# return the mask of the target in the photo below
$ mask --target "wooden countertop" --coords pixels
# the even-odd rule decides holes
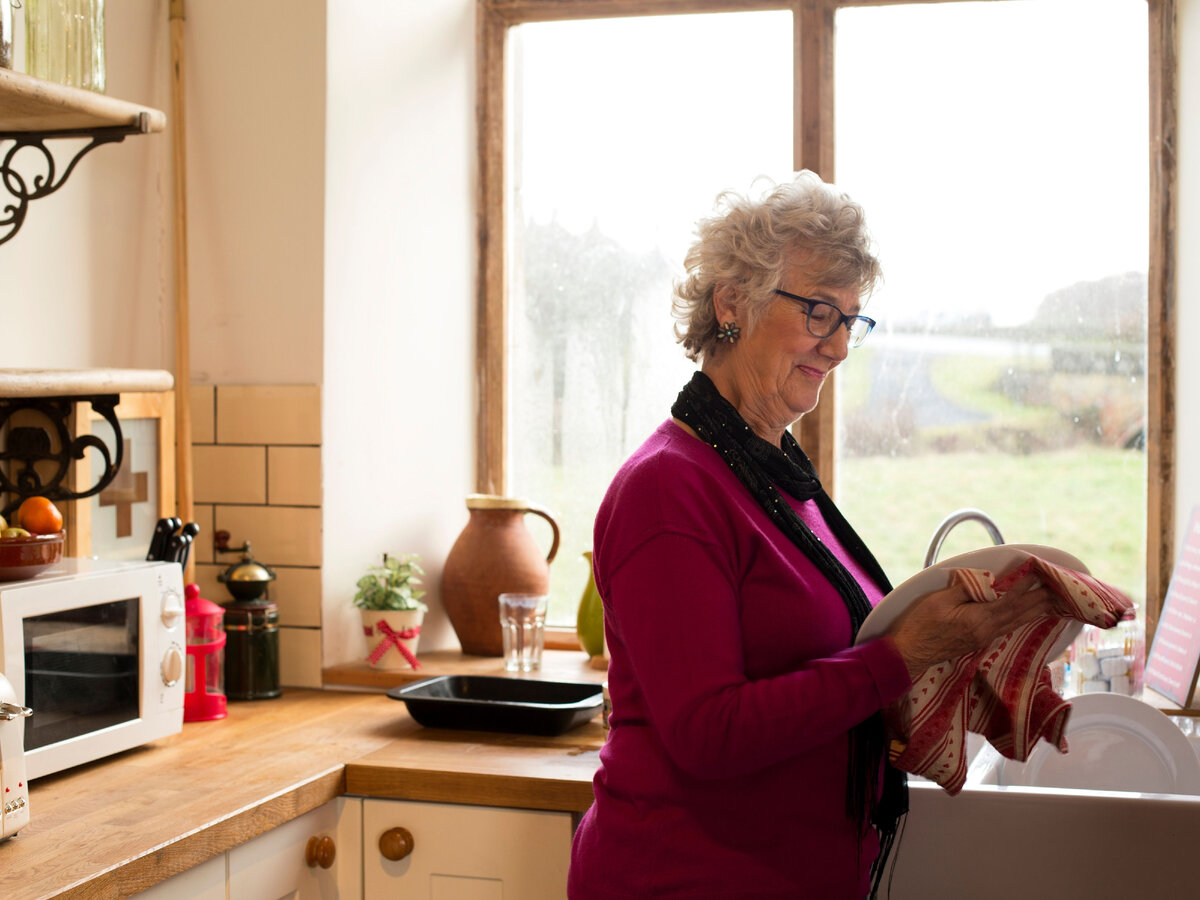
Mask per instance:
[[[125,897],[187,869],[346,793],[392,798],[566,810],[586,810],[604,731],[598,719],[557,739],[425,729],[412,720],[403,704],[380,694],[288,689],[280,699],[231,704],[226,720],[185,724],[182,733],[105,760],[32,782],[29,825],[0,846],[0,896],[7,900],[40,900],[51,897],[87,900]]]
[[[592,780],[598,764],[598,752],[604,741],[603,726],[598,718],[559,737],[545,737],[427,729],[407,720],[404,737],[346,765],[346,793],[375,797],[577,812],[585,812],[592,802]]]

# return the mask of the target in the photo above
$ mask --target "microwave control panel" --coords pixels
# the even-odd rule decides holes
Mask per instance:
[[[184,648],[186,641],[186,613],[183,597],[181,568],[175,564],[164,564],[156,567],[159,595],[158,602],[160,644],[157,648],[158,668],[161,681],[159,696],[160,706],[169,709],[182,708],[184,687],[182,681],[186,672],[186,656]]]

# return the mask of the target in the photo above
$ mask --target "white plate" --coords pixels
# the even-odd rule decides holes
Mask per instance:
[[[1200,795],[1200,756],[1175,724],[1164,714],[1142,701],[1121,694],[1093,693],[1074,697],[1065,732],[1069,751],[1063,755],[1045,741],[1039,741],[1024,764],[1005,759],[999,767],[998,784],[1083,789]]]
[[[969,568],[990,570],[997,577],[1011,570],[1031,556],[1036,556],[1056,565],[1086,574],[1090,574],[1085,565],[1074,556],[1056,548],[1032,544],[1003,544],[968,552],[939,562],[917,573],[886,595],[864,621],[858,633],[855,644],[880,637],[912,603],[929,593],[945,588],[950,582],[949,569]],[[1053,659],[1069,647],[1084,625],[1080,620],[1072,620],[1052,649],[1048,659]]]

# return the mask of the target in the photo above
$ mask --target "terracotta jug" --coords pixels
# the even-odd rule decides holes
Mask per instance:
[[[549,566],[558,551],[560,536],[558,524],[550,513],[523,500],[483,494],[472,494],[465,499],[470,518],[447,556],[441,579],[441,600],[465,654],[502,657],[503,649],[497,597],[504,592],[547,593],[549,588]],[[545,557],[525,525],[524,517],[528,512],[544,518],[552,527],[552,543]]]

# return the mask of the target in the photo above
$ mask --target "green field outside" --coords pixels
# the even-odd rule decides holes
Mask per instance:
[[[841,460],[837,486],[838,505],[871,548],[894,583],[902,582],[920,569],[928,543],[940,522],[952,511],[965,507],[980,508],[996,522],[1007,543],[1034,543],[1054,546],[1077,556],[1100,579],[1116,585],[1138,600],[1144,595],[1145,543],[1145,478],[1143,453],[1125,450],[1091,447],[1022,456],[995,454],[946,454],[910,457],[866,457]],[[991,541],[981,524],[967,521],[954,530],[941,548],[940,559],[988,545]]]
[[[889,410],[873,410],[870,403],[873,349],[863,348],[838,373],[838,406],[842,427],[836,484],[826,486],[896,585],[918,572],[934,530],[949,513],[966,506],[981,509],[996,521],[1007,542],[1053,545],[1080,558],[1095,576],[1124,590],[1140,604],[1145,592],[1145,454],[1113,442],[1144,410],[1144,384],[1130,377],[1062,374],[1028,359],[949,355],[928,360],[928,377],[939,397],[982,418],[890,437],[892,451],[855,455],[849,431],[857,420],[870,428],[888,421]],[[554,511],[562,531],[562,545],[552,569],[550,621],[571,626],[588,573],[581,552],[590,549],[595,510],[620,460],[605,467],[576,467],[547,480],[535,499]],[[958,527],[944,543],[939,559],[988,545],[990,540],[982,525],[971,521]],[[549,530],[536,516],[526,519],[540,541],[549,544]]]

